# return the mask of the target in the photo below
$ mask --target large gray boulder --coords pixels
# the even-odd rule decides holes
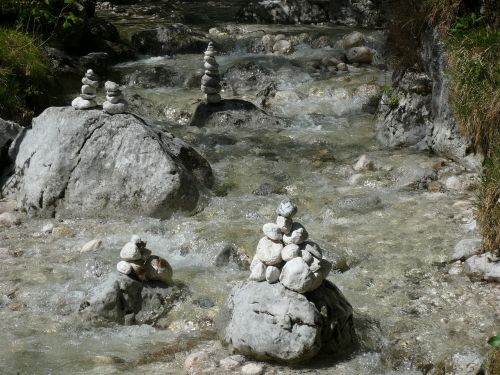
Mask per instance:
[[[259,360],[274,360],[290,363],[302,362],[315,356],[321,351],[343,355],[352,350],[355,342],[355,337],[352,321],[352,308],[340,291],[332,283],[325,281],[318,289],[304,295],[286,289],[281,283],[271,284],[264,282],[247,281],[233,288],[220,318],[221,323],[220,332],[222,339],[236,351]]]
[[[172,135],[132,114],[108,115],[99,110],[77,111],[70,107],[49,108],[33,121],[33,126],[22,139],[16,159],[14,173],[3,189],[16,197],[19,209],[42,216],[52,216],[57,214],[85,216],[93,215],[112,216],[125,214],[142,215],[163,218],[178,210],[190,211],[196,207],[201,189],[210,186],[213,178],[210,166],[194,149]]]
[[[191,119],[190,126],[203,127],[256,128],[282,127],[288,125],[285,119],[279,118],[268,114],[250,102],[237,99],[223,100],[217,104],[210,104],[202,103],[198,105]]]
[[[89,298],[82,302],[80,308],[80,312],[83,318],[88,320],[105,323],[134,324],[153,324],[170,311],[177,301],[185,296],[186,292],[186,288],[178,285],[169,285],[156,281],[144,282],[138,281],[128,276],[114,272],[101,284],[96,287],[90,294]]]

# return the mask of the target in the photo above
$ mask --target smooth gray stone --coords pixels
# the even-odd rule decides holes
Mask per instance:
[[[218,326],[222,339],[237,352],[258,360],[274,360],[288,364],[300,363],[312,358],[321,351],[341,357],[352,351],[355,345],[355,334],[352,322],[352,308],[340,291],[332,284],[326,281],[313,292],[306,295],[299,294],[289,290],[279,283],[272,284],[248,281],[234,287],[218,319]]]
[[[222,99],[220,95],[218,94],[206,94],[206,99],[208,104],[215,104],[221,102]]]
[[[19,207],[31,214],[51,217],[58,214],[85,216],[107,216],[140,215],[164,218],[179,210],[190,211],[196,207],[202,186],[212,186],[213,176],[209,164],[190,146],[166,132],[133,115],[109,116],[99,110],[76,111],[70,107],[50,107],[33,120],[33,127],[27,131],[20,145],[15,164],[15,172],[6,183],[17,188],[13,192]]]
[[[110,81],[106,81],[104,86],[106,91],[116,91],[120,89],[120,87],[117,83]]]
[[[206,94],[213,95],[218,94],[221,90],[220,86],[218,87],[202,86],[201,89],[202,92]]]
[[[96,99],[96,95],[94,94],[80,94],[80,96],[82,99],[91,101]]]
[[[349,50],[350,48],[362,46],[365,44],[365,38],[364,34],[358,31],[355,31],[351,33],[346,35],[342,38],[342,46],[345,51]]]
[[[278,216],[276,222],[276,223],[282,232],[282,233],[287,234],[290,232],[293,224],[293,220],[291,218],[287,218],[283,216]]]
[[[158,281],[148,282],[140,282],[128,276],[115,271],[100,285],[91,291],[90,299],[81,302],[80,313],[85,319],[102,322],[125,324],[127,323],[140,324],[152,324],[165,315],[173,308],[180,298],[184,296],[187,291],[185,287],[171,286]]]
[[[287,262],[296,257],[297,257],[301,256],[301,252],[299,246],[295,244],[289,244],[284,247],[281,254],[282,256],[283,261]]]
[[[218,77],[214,77],[206,75],[204,75],[201,80],[201,84],[202,86],[219,87],[220,89],[220,78]]]
[[[270,239],[274,241],[281,241],[282,237],[282,233],[278,225],[274,223],[267,223],[265,224],[264,224],[262,229],[264,234]]]
[[[125,112],[127,108],[127,104],[124,102],[119,102],[115,104],[107,101],[103,103],[103,109],[106,113],[111,114],[120,114]]]
[[[73,100],[71,104],[74,109],[80,110],[91,109],[97,107],[97,103],[93,100],[87,100],[79,96]]]
[[[274,266],[268,266],[266,269],[266,273],[265,277],[267,282],[271,284],[275,283],[279,281],[279,277],[281,272],[280,269]]]
[[[123,97],[122,95],[116,96],[111,96],[107,95],[106,98],[107,101],[112,104],[117,104],[121,102],[119,101],[123,101]]]
[[[299,223],[293,223],[291,230],[289,234],[284,234],[283,237],[283,242],[287,245],[292,243],[295,244],[301,244],[305,241],[306,241],[308,237],[308,233],[304,227]]]
[[[369,47],[363,46],[359,46],[361,47],[355,47],[351,48],[347,51],[346,56],[349,62],[354,63],[371,63],[373,58],[373,52]]]
[[[81,93],[84,94],[94,95],[98,92],[97,91],[94,87],[87,85],[83,85],[81,88]]]
[[[98,81],[94,81],[86,77],[83,77],[81,81],[83,85],[88,85],[96,89],[99,87],[99,83]]]

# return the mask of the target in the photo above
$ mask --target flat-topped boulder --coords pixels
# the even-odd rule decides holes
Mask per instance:
[[[73,216],[116,216],[126,214],[166,218],[176,211],[190,211],[196,207],[201,189],[212,186],[213,176],[209,163],[191,147],[171,134],[132,114],[109,115],[100,110],[77,111],[70,107],[51,107],[33,120],[33,127],[28,131],[20,144],[15,163],[15,171],[3,188],[3,192],[16,198],[20,209],[40,216],[68,215]]]
[[[215,104],[200,103],[197,107],[191,119],[190,126],[205,127],[225,127],[258,128],[280,127],[287,126],[286,120],[269,114],[259,108],[252,103],[247,101],[236,99],[225,99],[220,102]]]

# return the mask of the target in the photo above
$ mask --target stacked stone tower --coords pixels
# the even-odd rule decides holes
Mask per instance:
[[[99,85],[98,77],[91,68],[86,73],[82,80],[81,94],[76,98],[72,101],[71,105],[76,109],[81,110],[85,109],[89,109],[97,107],[96,97],[97,89]]]
[[[105,84],[106,96],[106,100],[103,104],[103,110],[110,114],[115,114],[124,113],[127,108],[127,104],[123,96],[120,88],[118,84],[114,82],[110,81],[106,81]]]
[[[220,94],[221,88],[220,83],[219,66],[215,58],[216,52],[214,49],[212,41],[210,42],[205,52],[204,61],[204,65],[205,73],[202,78],[201,83],[201,90],[205,95],[206,100],[208,104],[216,104],[221,102],[221,98]]]

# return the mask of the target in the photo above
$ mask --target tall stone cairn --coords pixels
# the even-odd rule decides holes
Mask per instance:
[[[82,80],[81,94],[71,102],[72,107],[78,110],[90,109],[97,107],[96,97],[97,89],[99,85],[98,77],[91,68],[86,73]]]
[[[202,78],[201,83],[201,90],[205,95],[206,100],[208,104],[215,104],[220,103],[222,99],[220,95],[221,87],[220,83],[219,66],[215,58],[216,52],[214,49],[212,41],[210,42],[204,55],[204,65],[205,73]]]
[[[308,240],[308,234],[305,228],[299,223],[292,220],[297,211],[297,207],[291,201],[282,201],[276,212],[278,216],[275,223],[264,224],[263,229],[264,237],[258,242],[256,253],[250,266],[251,274],[249,279],[259,282],[266,281],[271,284],[279,282],[288,289],[298,293],[306,293],[317,289],[328,275],[332,267],[331,263],[324,259],[322,251],[318,244]]]

